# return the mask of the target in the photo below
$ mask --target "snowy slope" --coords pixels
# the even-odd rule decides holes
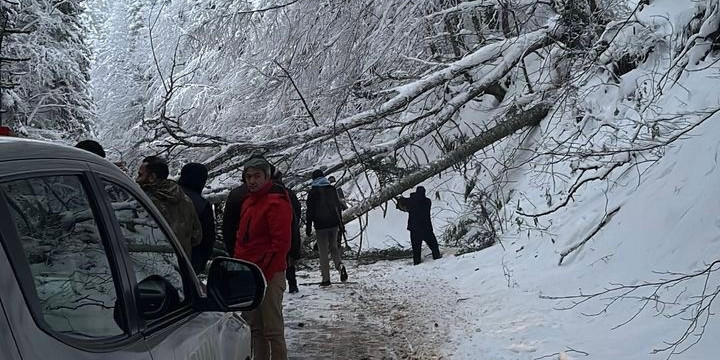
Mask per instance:
[[[441,289],[456,298],[457,306],[436,311],[469,315],[466,322],[448,321],[453,340],[447,347],[447,355],[453,359],[533,359],[546,355],[566,352],[567,357],[549,357],[560,359],[665,359],[670,352],[650,353],[680,338],[689,324],[683,316],[665,318],[693,301],[702,290],[705,277],[690,281],[667,291],[663,289],[658,293],[665,302],[677,299],[679,305],[663,307],[653,302],[634,320],[617,329],[613,328],[631,318],[643,304],[635,299],[618,302],[605,313],[595,316],[582,315],[600,312],[610,298],[602,297],[575,309],[560,311],[569,302],[544,299],[540,296],[559,296],[600,291],[614,283],[631,284],[674,277],[655,272],[693,273],[720,258],[720,178],[716,160],[720,145],[716,135],[720,129],[720,118],[693,132],[645,174],[640,186],[631,176],[615,188],[614,202],[623,204],[621,210],[594,238],[575,254],[566,258],[562,266],[557,265],[561,250],[584,236],[602,216],[606,197],[597,196],[583,199],[555,219],[548,235],[508,236],[503,239],[506,249],[496,246],[478,253],[449,258],[389,273],[385,281],[404,283],[430,278],[443,285],[436,288],[418,288],[413,295],[421,299],[424,293]],[[720,318],[711,315],[702,340],[686,352],[672,358],[706,360],[717,359]],[[708,289],[716,292],[720,284],[720,274],[714,274],[708,280]],[[720,302],[716,302],[711,309],[715,314],[719,310]],[[692,334],[684,345],[691,343],[697,338]],[[588,356],[567,349],[587,352]],[[646,290],[637,295],[650,295]],[[459,293],[447,291],[448,286]]]
[[[651,145],[655,142],[673,140],[667,147],[643,152],[622,152],[599,159],[601,167],[587,176],[607,171],[612,163],[621,163],[605,180],[589,181],[578,189],[565,207],[541,217],[520,216],[517,212],[536,214],[555,208],[566,197],[579,172],[572,170],[580,165],[592,165],[590,159],[571,158],[552,167],[554,179],[548,173],[547,158],[523,154],[515,159],[518,168],[510,172],[501,197],[509,197],[502,211],[507,221],[502,239],[505,249],[498,245],[478,253],[444,259],[388,273],[383,280],[400,283],[431,278],[444,285],[433,288],[419,287],[413,297],[431,291],[445,291],[456,299],[435,311],[452,314],[444,325],[453,337],[446,350],[449,359],[535,359],[544,357],[554,359],[665,359],[675,350],[674,359],[719,359],[720,320],[716,314],[720,308],[720,300],[703,310],[711,297],[700,303],[701,317],[697,328],[687,321],[699,308],[695,305],[706,284],[706,294],[717,294],[720,288],[720,275],[716,272],[684,281],[673,287],[642,289],[614,302],[614,293],[594,298],[575,308],[561,311],[572,302],[548,297],[588,294],[621,284],[630,285],[675,278],[703,270],[720,256],[720,170],[718,164],[720,117],[712,112],[720,108],[717,52],[704,56],[707,43],[676,52],[679,29],[701,10],[702,2],[654,1],[636,16],[639,20],[652,25],[656,38],[644,39],[656,48],[639,67],[623,75],[618,83],[613,83],[601,72],[585,79],[576,108],[583,108],[584,116],[581,121],[563,104],[530,135],[527,147],[547,151],[550,138],[562,139],[578,127],[583,135],[572,139],[592,150],[614,149],[626,144],[637,124],[652,124],[639,127],[648,140],[632,146]],[[408,242],[399,223],[406,218],[391,208],[385,221],[377,210],[368,232],[373,242],[388,234]],[[609,211],[620,209],[584,246],[567,256],[559,267],[560,253],[591,235]],[[436,179],[426,185],[430,191],[457,192],[464,182],[457,175],[453,181]],[[689,60],[677,83],[667,80],[683,57]],[[434,204],[446,212],[463,211],[452,199]],[[689,325],[691,330],[677,348],[656,352],[682,338]],[[451,221],[452,217],[437,214],[436,227]],[[657,123],[658,134],[645,133]],[[699,343],[687,349],[702,334]],[[644,306],[646,297],[654,299]]]

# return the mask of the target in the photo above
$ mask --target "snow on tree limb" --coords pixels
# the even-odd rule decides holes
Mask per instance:
[[[372,123],[387,116],[402,110],[409,105],[418,97],[430,90],[474,68],[502,56],[503,60],[499,66],[513,66],[530,49],[550,42],[550,29],[547,27],[509,39],[488,45],[438,71],[432,73],[414,82],[390,89],[395,95],[388,100],[373,108],[345,118],[333,123],[329,123],[300,132],[286,135],[273,139],[259,142],[251,140],[233,143],[222,147],[218,153],[204,163],[209,169],[213,169],[236,156],[246,153],[255,152],[265,153],[305,143],[321,137],[334,136],[355,128]],[[496,71],[497,76],[503,75],[504,71]]]
[[[358,164],[364,159],[394,151],[411,144],[427,136],[451,120],[456,113],[467,103],[481,95],[503,78],[516,66],[525,55],[546,45],[549,39],[544,38],[528,47],[514,47],[504,53],[502,62],[494,66],[479,80],[474,83],[465,91],[454,97],[450,101],[437,111],[431,110],[431,115],[437,114],[432,122],[425,125],[419,130],[400,136],[392,141],[373,145],[358,153],[345,157],[340,161],[329,166],[327,172],[329,173]]]
[[[432,13],[426,16],[427,19],[431,19],[440,16],[445,16],[457,12],[462,12],[475,9],[475,8],[480,7],[494,6],[498,4],[498,0],[476,0],[474,1],[462,2],[456,6]]]
[[[343,213],[343,222],[349,222],[377,207],[419,184],[427,179],[440,173],[486,147],[508,136],[525,127],[537,125],[548,113],[552,106],[550,102],[542,101],[525,110],[520,109],[516,106],[512,106],[505,115],[505,118],[497,121],[498,125],[471,139],[454,150],[448,153],[442,158],[424,165],[419,169],[413,172],[369,197],[359,204]]]

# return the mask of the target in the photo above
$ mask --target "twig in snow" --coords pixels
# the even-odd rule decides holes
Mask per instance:
[[[562,353],[577,353],[585,356],[589,356],[589,353],[582,351],[573,349],[568,347],[564,352],[558,352],[551,354],[550,354],[535,358],[532,360],[538,360],[547,358],[551,358],[557,356],[559,357]]]
[[[635,285],[615,284],[611,287],[592,293],[567,296],[540,296],[544,299],[557,300],[572,300],[571,304],[559,309],[564,310],[573,309],[593,299],[603,298],[608,301],[599,312],[584,315],[595,316],[608,312],[612,306],[624,300],[640,301],[640,307],[630,318],[617,325],[613,329],[624,326],[639,316],[649,305],[654,304],[659,314],[668,318],[681,317],[688,323],[682,335],[670,342],[664,342],[664,346],[653,350],[653,354],[669,351],[667,359],[674,355],[681,354],[691,348],[701,340],[710,318],[714,314],[711,310],[714,302],[720,295],[720,285],[710,283],[713,275],[720,270],[720,259],[713,262],[702,269],[693,273],[687,274],[668,272],[662,273],[673,277],[650,282],[644,282]],[[688,300],[683,304],[678,301],[687,289],[681,290],[671,301],[663,300],[661,292],[671,290],[696,279],[702,280],[702,289],[698,295],[684,297]],[[680,307],[677,311],[667,313],[666,306]],[[634,295],[644,290],[650,290],[649,294]]]
[[[618,206],[605,215],[601,221],[586,238],[567,249],[561,252],[561,256],[559,261],[558,266],[562,265],[562,263],[565,257],[581,247],[586,243],[605,226],[620,209],[622,207]]]
[[[629,156],[614,163],[610,166],[603,169],[598,170],[596,175],[589,177],[583,179],[583,176],[588,169],[583,169],[579,176],[577,178],[574,185],[568,190],[568,194],[562,202],[550,209],[540,213],[531,214],[520,211],[516,211],[517,214],[524,216],[537,218],[538,217],[545,216],[555,212],[567,205],[573,197],[576,191],[583,185],[592,181],[599,180],[605,180],[613,171],[629,162],[630,158]]]

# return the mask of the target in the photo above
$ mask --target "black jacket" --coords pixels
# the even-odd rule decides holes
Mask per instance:
[[[286,190],[290,199],[293,211],[292,237],[291,248],[288,254],[289,258],[297,260],[301,258],[302,254],[301,249],[300,221],[301,213],[301,204],[295,192],[285,186],[282,182],[276,181],[276,183],[283,186]]]
[[[184,186],[183,191],[191,200],[198,215],[200,221],[202,232],[202,238],[201,243],[193,247],[191,255],[191,262],[195,271],[199,273],[203,271],[208,260],[211,258],[216,237],[215,232],[215,222],[213,209],[211,204],[200,194]]]
[[[222,221],[222,233],[227,253],[231,256],[234,254],[235,242],[241,213],[242,203],[248,195],[248,191],[247,186],[244,184],[230,191],[225,203]]]
[[[236,236],[243,202],[248,195],[248,187],[244,184],[230,191],[226,201],[223,214],[222,232],[226,250],[231,256],[234,252]],[[282,186],[287,192],[290,199],[293,211],[292,237],[290,250],[288,256],[293,259],[301,259],[300,215],[301,213],[301,205],[295,193],[289,189],[281,182],[275,181],[276,184]]]
[[[432,230],[431,209],[431,200],[424,195],[413,192],[408,199],[403,197],[398,199],[398,208],[409,213],[407,229],[412,231],[415,230],[421,231]]]
[[[342,227],[342,206],[336,188],[330,184],[323,186],[313,186],[309,192],[307,197],[306,222],[306,226],[309,227],[314,224],[314,229],[326,229],[334,227]]]

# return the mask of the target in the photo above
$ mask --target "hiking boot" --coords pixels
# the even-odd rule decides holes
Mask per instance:
[[[290,286],[289,289],[289,293],[291,294],[300,292],[299,291],[299,290],[297,286]]]
[[[323,281],[319,284],[321,288],[322,287],[326,287],[331,285],[331,282],[329,281]]]
[[[339,270],[340,274],[340,278],[341,282],[346,282],[348,278],[348,275],[345,266],[341,264]]]

